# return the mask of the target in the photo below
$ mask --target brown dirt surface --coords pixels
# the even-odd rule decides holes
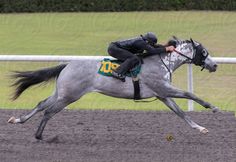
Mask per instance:
[[[209,133],[205,135],[196,130],[192,129],[181,119],[172,112],[148,111],[132,111],[118,110],[114,111],[108,110],[64,110],[51,119],[45,129],[43,136],[43,140],[39,141],[34,138],[34,134],[41,119],[42,113],[35,116],[24,124],[10,124],[6,122],[12,115],[17,117],[30,111],[31,110],[0,110],[0,161],[5,162],[67,162],[163,162],[236,162],[236,119],[233,112],[222,112],[214,114],[210,112],[188,112],[187,114],[196,122],[208,129]]]

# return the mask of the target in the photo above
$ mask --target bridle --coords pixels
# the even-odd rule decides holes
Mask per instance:
[[[209,54],[208,52],[204,52],[207,54],[205,55],[202,54],[202,53],[199,53],[200,49],[198,49],[203,47],[200,44],[196,46],[192,39],[190,39],[191,42],[193,46],[193,56],[192,58],[175,49],[174,52],[175,52],[180,55],[184,57],[188,60],[190,60],[189,63],[192,64],[192,63],[198,66],[202,66],[201,72],[205,67],[205,60],[208,56]],[[170,69],[171,68],[167,66],[163,60],[159,54],[159,56],[162,62],[168,71],[170,76],[170,82],[172,82],[172,73]],[[171,53],[169,56],[169,61],[171,57]],[[203,49],[200,51],[202,52],[202,50],[207,50]],[[170,63],[169,64],[170,66]]]

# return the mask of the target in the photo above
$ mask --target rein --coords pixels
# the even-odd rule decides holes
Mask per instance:
[[[159,55],[160,59],[162,62],[164,66],[165,66],[169,73],[170,77],[170,82],[172,82],[172,74],[170,70],[170,69],[171,68],[166,65],[161,57],[161,55]],[[171,56],[170,54],[169,59]],[[170,63],[170,58],[169,61]],[[169,65],[170,65],[170,64],[169,63]]]
[[[193,62],[193,58],[191,58],[185,55],[179,51],[178,51],[175,49],[174,51],[180,55],[188,59],[189,60],[191,60],[191,64]]]

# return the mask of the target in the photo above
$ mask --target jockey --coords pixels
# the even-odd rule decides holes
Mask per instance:
[[[131,69],[135,67],[135,65],[139,64],[140,60],[137,55],[138,54],[146,52],[145,54],[146,56],[148,55],[159,54],[167,52],[172,52],[175,48],[175,47],[171,45],[166,47],[162,45],[157,45],[157,38],[155,34],[151,32],[149,32],[144,35],[141,35],[138,37],[125,40],[113,42],[109,44],[108,51],[109,55],[118,59],[118,60],[125,61],[115,70],[113,70],[112,75],[113,77],[125,82],[125,73]]]

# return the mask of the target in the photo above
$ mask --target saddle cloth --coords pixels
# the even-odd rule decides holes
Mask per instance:
[[[122,62],[118,60],[111,60],[107,58],[103,58],[105,59],[101,61],[101,65],[98,71],[99,74],[106,76],[112,76],[112,71],[119,67]],[[141,69],[141,65],[138,65],[132,69],[125,74],[125,76],[132,77],[138,77],[136,76],[140,73]]]

